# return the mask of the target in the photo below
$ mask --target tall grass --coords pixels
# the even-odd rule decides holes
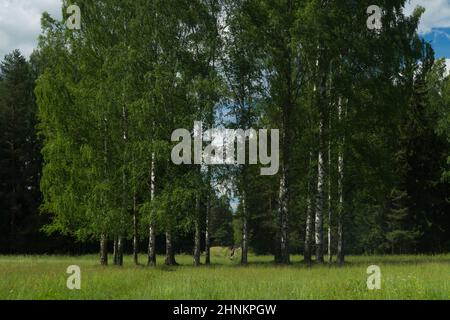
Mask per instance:
[[[324,265],[313,265],[309,267],[301,262],[301,256],[293,256],[291,266],[274,265],[270,256],[251,256],[249,266],[239,266],[239,259],[231,260],[219,250],[213,253],[211,266],[192,267],[192,256],[176,256],[180,266],[174,267],[163,267],[163,257],[158,257],[159,267],[149,268],[144,265],[134,267],[131,256],[125,257],[125,267],[102,267],[98,265],[98,257],[93,255],[77,257],[61,256],[0,256],[0,299],[192,299],[435,299],[450,299],[450,255],[426,256],[351,256],[344,267]],[[366,284],[367,278],[366,270],[369,265],[379,265],[382,273],[382,290],[369,291]],[[66,286],[67,277],[66,270],[69,265],[78,265],[81,269],[81,290],[70,291]],[[146,257],[141,255],[140,260],[145,263]]]

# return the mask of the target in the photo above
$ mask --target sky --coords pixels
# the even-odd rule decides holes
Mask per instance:
[[[28,57],[37,44],[37,38],[40,32],[40,20],[42,12],[47,11],[54,17],[60,19],[61,17],[61,0],[0,0],[0,58],[14,49],[20,49],[23,54]],[[450,70],[450,0],[409,0],[405,8],[405,14],[411,14],[416,6],[420,5],[426,8],[419,30],[421,34],[426,40],[431,42],[436,52],[437,58],[446,58]],[[373,0],[375,5],[377,0]]]
[[[426,10],[422,18],[419,28],[419,32],[424,39],[432,44],[437,58],[446,58],[448,70],[450,70],[450,0],[412,0],[405,6],[405,14],[409,15],[413,12],[414,8],[419,5],[425,8]]]

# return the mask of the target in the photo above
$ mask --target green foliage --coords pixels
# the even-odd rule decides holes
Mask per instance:
[[[35,131],[37,110],[33,93],[35,76],[33,72],[34,65],[26,60],[19,51],[16,50],[5,56],[0,65],[0,195],[0,246],[4,252],[24,251],[28,250],[27,245],[28,239],[41,243],[42,239],[36,230],[46,222],[43,218],[36,214],[40,201],[39,183],[41,166],[41,158],[39,150],[41,144]]]
[[[442,252],[449,249],[450,112],[450,79],[444,75],[444,61],[434,61],[433,49],[418,36],[417,27],[424,9],[418,8],[410,18],[403,15],[404,0],[384,1],[383,29],[376,33],[365,28],[369,1],[336,2],[313,0],[294,1],[244,0],[154,0],[77,0],[83,15],[81,30],[69,30],[64,23],[44,12],[38,49],[28,62],[16,52],[6,57],[0,75],[0,111],[2,164],[1,204],[3,225],[10,223],[19,205],[27,202],[31,212],[40,200],[36,187],[39,182],[43,198],[41,208],[51,221],[45,228],[46,232],[73,236],[82,241],[121,237],[137,237],[134,219],[141,238],[148,237],[149,225],[154,225],[159,236],[167,232],[181,239],[190,238],[198,225],[204,230],[209,199],[211,204],[210,231],[213,245],[235,245],[242,241],[243,221],[247,221],[249,242],[254,253],[280,255],[281,238],[286,238],[291,253],[302,253],[308,203],[319,218],[331,212],[324,220],[325,227],[330,226],[334,250],[338,236],[338,220],[344,225],[346,251],[355,253]],[[172,131],[179,128],[192,129],[193,121],[203,121],[206,129],[221,125],[233,128],[280,128],[280,169],[277,176],[260,177],[259,167],[249,165],[205,168],[199,165],[175,166],[170,160]],[[23,200],[11,195],[13,185],[22,188]],[[7,148],[12,136],[20,146],[11,154]],[[12,107],[17,108],[17,126],[11,126]],[[11,168],[11,159],[19,159],[23,168]],[[36,176],[40,169],[40,148],[44,163],[40,180]],[[33,80],[39,76],[34,91],[38,109],[33,105]],[[41,149],[34,130],[36,121],[42,143]],[[232,212],[229,202],[240,203],[237,212]],[[344,159],[342,172],[337,168],[340,157]],[[319,167],[318,155],[327,168]],[[64,8],[73,1],[63,1]]]

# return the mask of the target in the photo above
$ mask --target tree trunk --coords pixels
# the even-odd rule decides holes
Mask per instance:
[[[169,266],[172,266],[177,264],[175,260],[175,255],[174,255],[172,239],[172,235],[170,231],[167,231],[166,234],[166,251],[165,264]]]
[[[148,266],[156,266],[156,242],[155,227],[153,221],[153,217],[151,217],[151,221],[149,227],[149,234],[148,257]],[[155,155],[156,154],[152,153],[150,179],[150,201],[153,202],[155,195]]]
[[[104,126],[103,149],[103,165],[104,165],[103,169],[104,179],[107,179],[108,173],[108,145],[107,136],[108,138],[107,118],[108,117],[104,116]],[[101,265],[108,265],[108,260],[107,237],[102,234],[100,242],[100,255]],[[114,259],[113,263],[115,263],[116,255],[116,242],[114,237],[113,259]],[[107,200],[105,196],[102,196],[102,202],[105,208]]]
[[[316,101],[319,113],[318,156],[317,187],[315,218],[315,235],[316,257],[316,261],[320,263],[324,263],[323,224],[324,193],[325,172],[324,161],[325,121],[325,112],[327,88],[327,75],[326,68],[324,68],[325,63],[325,58],[320,55],[321,48],[318,45],[319,57],[316,62],[318,77],[318,92],[316,89]]]
[[[248,262],[248,227],[246,201],[246,196],[245,191],[242,196],[242,241],[241,260],[241,264],[246,265]]]
[[[117,246],[117,265],[119,266],[123,266],[123,254],[124,240],[122,236],[120,236],[118,237]]]
[[[139,249],[138,246],[138,228],[137,217],[136,198],[136,194],[134,194],[133,197],[133,260],[135,264],[135,265],[139,265],[138,256]]]
[[[118,264],[118,242],[117,237],[114,237],[113,244],[113,264],[116,265]]]
[[[155,248],[156,242],[155,229],[153,223],[151,223],[149,227],[149,237],[148,256],[148,266],[156,266],[156,252]]]
[[[210,225],[211,205],[211,195],[209,187],[210,185],[208,182],[208,190],[206,207],[206,211],[205,232],[205,264],[208,265],[210,264],[210,245],[211,247],[210,240]]]
[[[340,266],[344,263],[344,236],[343,225],[344,203],[343,183],[344,175],[344,153],[345,135],[341,133],[342,138],[340,140],[338,159],[338,196],[339,200],[338,213],[338,226],[337,235],[338,239],[337,246],[337,261]],[[343,117],[342,102],[342,98],[339,98],[338,107],[338,114],[341,130],[342,130]]]
[[[327,247],[328,259],[328,263],[331,264],[333,259],[332,250],[332,177],[331,172],[332,164],[331,166],[332,161],[331,156],[332,158],[331,147],[331,137],[329,137],[328,142],[328,233],[327,237],[328,243]],[[330,111],[329,124],[329,132],[331,132],[331,113]]]
[[[10,249],[13,254],[15,252],[16,238],[15,240],[16,226],[16,216],[18,207],[17,186],[18,185],[17,178],[18,180],[17,159],[16,142],[14,137],[12,137],[12,141],[10,142],[11,162],[12,179],[11,184],[11,189],[12,193],[11,197],[10,220],[10,235],[9,233]],[[12,114],[11,125],[13,129],[13,132],[15,132],[17,127],[16,120],[16,110],[15,103],[11,103],[12,110]]]
[[[200,261],[201,253],[201,247],[200,249],[201,241],[200,218],[200,196],[198,193],[196,196],[195,221],[194,220],[195,229],[194,250],[194,266],[198,266],[202,263]]]
[[[282,174],[280,178],[279,203],[280,232],[280,263],[286,264],[290,263],[289,251],[288,246],[288,192],[287,179],[286,168],[283,168]]]
[[[122,108],[123,142],[123,157],[122,162],[123,160],[122,175],[122,215],[120,223],[121,223],[125,220],[128,213],[127,210],[127,191],[128,193],[127,184],[127,176],[126,172],[127,158],[128,131],[128,115],[126,105],[125,107],[125,103]],[[122,266],[123,264],[123,250],[124,240],[121,234],[118,238],[117,251],[117,265]]]
[[[11,253],[15,253],[16,237],[15,238],[16,231],[16,217],[17,211],[19,207],[17,193],[17,177],[18,173],[16,167],[16,156],[15,143],[11,143],[12,165],[12,173],[13,177],[12,182],[12,190],[11,201],[12,205],[10,211],[10,238],[9,236]]]
[[[307,193],[306,206],[307,204],[306,219],[305,241],[304,248],[304,261],[309,264],[313,261],[311,258],[312,254],[311,250],[313,226],[313,210],[311,190],[312,180],[312,176],[311,172],[313,152],[310,152],[309,163],[308,174],[307,189]]]
[[[104,266],[108,265],[108,258],[107,241],[107,237],[104,235],[101,236],[100,245],[100,263],[103,267]]]
[[[318,164],[317,189],[316,200],[315,223],[315,238],[316,254],[316,258],[317,262],[322,263],[324,262],[323,251],[323,188],[325,175],[324,170],[324,163],[322,145],[323,147],[323,119],[321,119],[319,126],[319,141]]]

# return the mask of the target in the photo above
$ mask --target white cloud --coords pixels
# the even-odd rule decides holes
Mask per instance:
[[[422,17],[421,22],[419,29],[419,33],[427,33],[431,32],[432,28],[450,28],[450,0],[410,0],[407,4],[405,8],[405,14],[410,15],[416,7],[420,5],[426,9],[425,13]]]
[[[445,60],[447,69],[447,74],[450,74],[450,59],[447,59]]]
[[[37,38],[40,32],[40,20],[43,12],[46,11],[56,18],[61,19],[61,0],[0,0],[0,61],[8,53],[15,49],[20,49],[25,56],[29,56],[37,44]]]

